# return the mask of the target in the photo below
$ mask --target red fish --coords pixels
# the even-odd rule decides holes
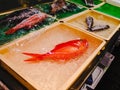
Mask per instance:
[[[73,59],[77,57],[83,53],[84,51],[85,53],[85,51],[88,47],[88,43],[86,39],[75,39],[77,40],[73,40],[69,41],[56,45],[54,49],[44,54],[27,53],[25,51],[23,54],[30,56],[32,57],[24,61],[34,61],[43,60],[48,60],[48,59],[52,60],[50,59],[55,60],[68,60]]]
[[[8,34],[12,34],[18,30],[24,28],[30,29],[31,28],[36,24],[41,22],[45,19],[47,15],[44,13],[38,13],[40,14],[35,14],[24,20],[12,28],[6,31],[5,33]]]

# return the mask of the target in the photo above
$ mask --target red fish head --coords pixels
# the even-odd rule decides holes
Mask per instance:
[[[88,41],[85,39],[75,39],[77,40],[72,40],[66,43],[66,47],[67,45],[73,47],[74,47],[78,49],[82,49],[81,50],[88,47]],[[64,45],[65,45],[65,44],[64,43]]]

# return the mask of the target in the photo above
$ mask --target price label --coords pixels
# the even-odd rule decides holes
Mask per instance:
[[[100,63],[106,67],[110,65],[113,60],[114,60],[115,56],[108,52],[104,55],[104,56]]]

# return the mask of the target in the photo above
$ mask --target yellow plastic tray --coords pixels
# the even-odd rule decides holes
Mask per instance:
[[[120,26],[120,20],[114,18],[103,14],[99,12],[92,10],[89,10],[85,11],[82,13],[75,15],[72,17],[68,19],[65,19],[65,21],[71,25],[76,27],[81,28],[86,31],[88,31],[87,28],[87,25],[85,19],[86,21],[86,17],[90,16],[94,18],[94,25],[92,26],[99,25],[108,25],[111,27],[109,29],[98,31],[92,31],[94,32],[89,31],[91,33],[100,37],[106,40],[110,40],[111,38],[119,28]]]
[[[42,30],[37,31],[32,34],[18,40],[4,47],[0,48],[0,54],[1,62],[2,62],[7,66],[5,67],[9,67],[9,71],[12,71],[16,73],[15,77],[24,84],[24,82],[27,83],[26,86],[28,89],[33,90],[31,89],[44,90],[65,90],[69,88],[72,84],[83,72],[92,61],[93,59],[106,43],[103,39],[100,38],[83,31],[83,30],[76,28],[74,28],[65,24],[61,24],[57,23],[58,24],[55,24]],[[75,39],[79,38],[84,39],[87,39],[88,40],[89,46],[87,50],[77,59],[73,59],[66,62],[55,62],[47,61],[45,60],[40,62],[34,63],[25,62],[24,60],[30,57],[22,54],[22,52],[42,53],[44,53],[52,49],[55,45],[69,40]],[[21,78],[25,81],[20,80]],[[33,88],[29,87],[32,86]]]

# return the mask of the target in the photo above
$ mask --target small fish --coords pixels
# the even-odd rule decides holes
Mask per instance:
[[[110,28],[110,26],[108,25],[95,25],[97,26],[93,26],[90,30],[91,31],[95,31],[102,30]]]
[[[54,14],[59,11],[63,9],[64,7],[64,9],[67,8],[65,0],[55,0],[51,5],[51,14]]]
[[[54,49],[44,54],[40,54],[30,53],[24,52],[23,54],[30,56],[32,57],[25,60],[26,61],[37,61],[50,59],[51,61],[51,59],[54,60],[68,60],[73,59],[79,56],[83,53],[85,52],[85,51],[88,47],[88,41],[85,39],[77,39],[69,41],[56,45]]]
[[[89,30],[93,27],[94,22],[93,17],[89,16],[86,18],[86,23],[88,27],[88,31]]]
[[[41,22],[45,19],[47,15],[44,13],[38,13],[40,14],[35,14],[24,20],[15,26],[5,32],[7,34],[12,34],[18,30],[24,28],[30,29],[31,28],[36,24],[40,23]]]
[[[15,24],[19,23],[23,20],[29,17],[34,14],[36,14],[40,12],[38,9],[31,7],[23,9],[16,11],[15,11],[7,15],[3,18],[0,19],[0,24]]]

